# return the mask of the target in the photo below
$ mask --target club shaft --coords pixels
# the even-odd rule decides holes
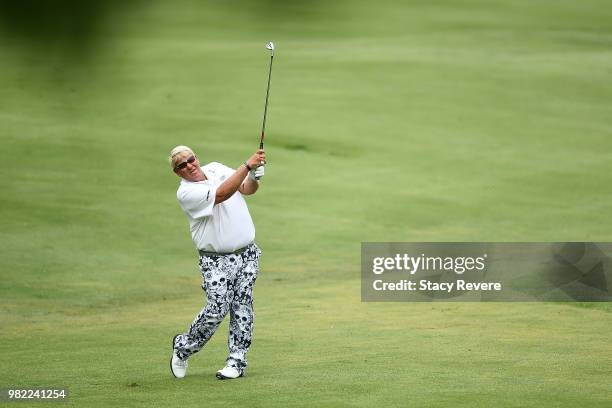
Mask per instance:
[[[261,135],[260,144],[260,149],[263,149],[264,147],[265,128],[267,113],[268,104],[270,87],[272,67],[273,61],[273,56],[272,54],[270,58],[269,71],[266,95],[264,112],[263,119]]]

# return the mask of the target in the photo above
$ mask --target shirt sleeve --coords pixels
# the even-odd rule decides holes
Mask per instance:
[[[206,183],[194,183],[187,187],[180,188],[177,194],[177,198],[183,210],[194,219],[204,218],[212,215],[215,200],[216,188]]]
[[[221,163],[215,162],[213,162],[209,164],[210,168],[219,175],[221,176],[221,175],[225,177],[225,179],[230,176],[234,174],[236,170],[225,165]]]

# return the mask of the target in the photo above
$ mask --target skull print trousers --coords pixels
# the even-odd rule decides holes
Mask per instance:
[[[238,254],[216,255],[200,255],[199,264],[202,275],[202,287],[205,292],[207,301],[200,313],[196,316],[187,333],[179,334],[174,340],[174,348],[178,357],[184,360],[201,349],[213,335],[229,311],[230,316],[228,346],[230,352],[225,364],[235,368],[242,373],[247,365],[246,353],[251,345],[254,321],[253,300],[253,288],[258,272],[258,264],[261,251],[257,245],[253,243],[242,252]]]

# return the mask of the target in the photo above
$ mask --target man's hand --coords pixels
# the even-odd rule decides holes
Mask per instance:
[[[265,151],[262,149],[260,149],[248,159],[246,164],[253,170],[254,170],[260,166],[262,166],[266,164],[265,155]]]
[[[259,181],[264,175],[264,167],[263,165],[253,170],[249,171],[249,176],[252,180],[257,181]]]

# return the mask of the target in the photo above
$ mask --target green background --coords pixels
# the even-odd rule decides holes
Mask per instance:
[[[449,406],[609,406],[612,320],[610,304],[516,303],[360,303],[360,243],[373,241],[612,241],[612,154],[612,8],[604,1],[303,1],[178,1],[83,3],[65,0],[57,2],[1,2],[0,39],[0,153],[1,387],[68,386],[71,406]],[[187,378],[175,381],[169,373],[170,339],[188,326],[204,302],[186,219],[174,197],[178,181],[165,159],[177,143],[192,146],[203,162],[217,161],[236,167],[257,148],[269,59],[263,44],[272,39],[276,45],[266,140],[268,163],[260,192],[247,199],[264,253],[255,293],[257,320],[246,378],[224,383],[213,378],[225,359],[227,322],[201,353],[191,359]]]

